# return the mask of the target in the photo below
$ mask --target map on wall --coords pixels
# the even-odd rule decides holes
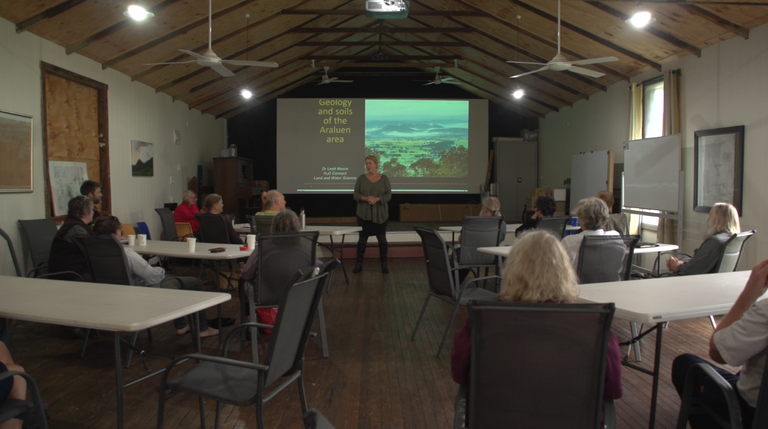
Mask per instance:
[[[80,187],[82,183],[88,179],[87,163],[83,162],[55,161],[48,162],[54,216],[62,216],[67,214],[68,202],[73,198],[80,195]]]

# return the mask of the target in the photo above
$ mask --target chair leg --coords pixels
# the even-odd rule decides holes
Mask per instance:
[[[200,412],[199,410],[201,425],[201,429],[205,429],[205,415],[204,404],[205,406],[204,398],[201,396],[198,397]]]
[[[451,327],[452,325],[459,308],[460,305],[457,301],[454,311],[445,331],[440,345],[437,352],[436,357],[440,358],[440,354],[443,347],[445,343]]]
[[[318,308],[317,310],[320,333],[323,355],[324,359],[329,357],[328,343],[327,340],[323,306],[322,301],[322,297],[318,303]]]
[[[157,425],[157,429],[162,429],[164,422],[164,405],[166,397],[165,396],[165,391],[161,390],[159,395],[158,414]],[[164,384],[160,388],[165,387]]]
[[[297,381],[298,382],[300,398],[302,410],[302,415],[307,415],[308,409],[304,384],[303,375],[303,364],[300,370],[300,374]]]
[[[717,322],[715,320],[713,315],[709,315],[710,321],[713,327],[713,329],[716,329],[717,327]]]
[[[251,333],[252,363],[259,363],[258,346],[258,328],[252,326],[248,328]],[[255,309],[255,300],[253,287],[247,287],[249,311],[250,320],[253,322],[257,321]]]
[[[131,343],[131,347],[128,350],[128,354],[126,358],[125,368],[128,369],[132,360],[133,352],[136,342],[137,342],[138,332],[135,332],[132,339]]]
[[[431,297],[431,291],[427,296],[423,307],[419,317],[417,321],[416,325],[412,334],[411,340],[413,341],[420,325],[420,323],[424,315],[429,301]]]
[[[256,411],[257,425],[258,429],[264,429],[263,414],[263,400],[259,397],[256,403]]]
[[[85,352],[90,334],[91,329],[86,329],[85,336],[81,350],[79,354],[79,357],[82,358],[84,357]]]
[[[221,406],[221,402],[217,401],[216,404],[216,409],[215,424],[214,429],[219,429],[220,427],[220,420]]]

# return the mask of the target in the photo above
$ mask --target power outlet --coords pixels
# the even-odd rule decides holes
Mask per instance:
[[[175,178],[172,176],[170,176],[170,184],[174,184],[175,182]]]

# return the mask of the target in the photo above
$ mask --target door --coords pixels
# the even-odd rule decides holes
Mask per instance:
[[[537,174],[537,142],[524,142],[522,138],[512,138],[494,137],[492,140],[494,144],[494,161],[495,181],[498,185],[498,196],[500,200],[504,218],[507,223],[521,223],[526,204],[526,199],[529,195],[532,188],[538,187]]]

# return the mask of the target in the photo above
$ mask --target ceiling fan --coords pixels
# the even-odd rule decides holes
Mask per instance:
[[[547,63],[514,61],[507,61],[507,63],[518,64],[539,65],[544,67],[538,69],[513,76],[509,78],[516,78],[547,70],[558,71],[567,71],[588,76],[594,78],[599,78],[606,74],[577,66],[618,61],[617,57],[605,57],[588,59],[573,61],[568,61],[561,53],[561,45],[560,40],[561,36],[560,27],[560,0],[558,0],[557,44],[557,53],[554,58]]]
[[[226,60],[219,57],[212,51],[212,0],[209,0],[209,27],[208,48],[203,54],[199,54],[193,51],[182,49],[178,50],[196,58],[195,60],[180,62],[148,63],[144,65],[165,65],[188,64],[196,63],[201,66],[210,68],[214,70],[224,77],[231,77],[236,75],[222,64],[229,64],[237,66],[265,67],[272,68],[278,67],[278,64],[274,62],[256,61]]]
[[[421,86],[432,85],[438,85],[444,83],[454,85],[459,85],[463,84],[452,77],[442,77],[440,74],[440,66],[434,67],[436,74],[434,80],[429,81]]]
[[[321,81],[315,86],[317,86],[325,84],[338,83],[351,83],[355,81],[351,80],[339,80],[341,79],[335,77],[331,78],[329,78],[328,74],[329,66],[325,66],[323,67],[324,71]]]

